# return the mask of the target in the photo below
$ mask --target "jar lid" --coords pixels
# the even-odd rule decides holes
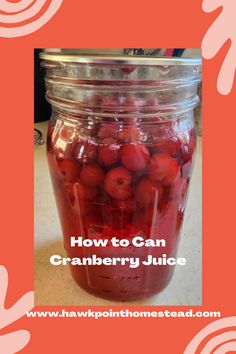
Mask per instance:
[[[72,53],[73,54],[67,54],[55,52],[40,52],[40,58],[48,61],[61,62],[82,63],[89,64],[93,64],[130,65],[148,65],[153,66],[157,65],[162,66],[183,65],[188,66],[197,65],[201,65],[202,61],[201,58],[196,58],[162,57],[146,56],[116,55],[115,56],[109,55],[94,55],[96,54],[88,55],[84,55]]]

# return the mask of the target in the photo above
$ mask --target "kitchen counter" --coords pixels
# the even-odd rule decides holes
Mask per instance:
[[[98,306],[107,305],[124,305],[124,302],[116,302],[101,299],[87,293],[78,286],[76,284],[71,277],[68,266],[52,266],[49,262],[50,256],[54,254],[65,256],[65,251],[63,247],[62,234],[54,198],[47,164],[46,153],[46,144],[42,145],[35,145],[34,156],[35,164],[34,168],[35,198],[34,206],[35,212],[34,230],[35,234],[35,248],[34,252],[35,266],[34,270],[35,286],[35,301],[36,305],[70,305],[87,306],[94,305]],[[161,293],[152,297],[139,301],[125,303],[127,305],[201,305],[201,264],[201,235],[202,213],[201,183],[202,163],[202,151],[201,138],[198,137],[197,151],[194,169],[181,237],[180,248],[177,256],[186,258],[187,262],[187,266],[177,266],[172,280],[168,287]],[[41,130],[46,141],[47,122],[35,124],[35,128]]]

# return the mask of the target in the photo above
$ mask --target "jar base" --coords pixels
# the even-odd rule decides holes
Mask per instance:
[[[101,299],[114,301],[121,302],[128,302],[142,300],[147,299],[162,292],[169,284],[173,276],[174,271],[171,271],[168,278],[164,280],[166,281],[161,284],[159,284],[151,289],[146,289],[146,291],[133,293],[126,291],[114,292],[103,289],[94,288],[85,283],[81,283],[76,277],[73,273],[71,274],[73,279],[77,285],[88,293],[96,297],[97,298],[101,298]]]

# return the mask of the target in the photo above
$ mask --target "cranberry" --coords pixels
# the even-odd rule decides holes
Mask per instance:
[[[68,142],[69,141],[73,141],[74,138],[76,133],[75,128],[73,127],[67,126],[65,125],[60,129],[59,134],[60,138],[63,139],[63,140]]]
[[[80,141],[82,142],[78,142],[73,151],[75,158],[81,163],[85,163],[94,162],[96,158],[97,154],[97,147],[96,145],[85,141]]]
[[[135,196],[138,203],[140,207],[146,207],[150,205],[155,203],[155,200],[157,200],[157,203],[161,200],[163,189],[160,183],[155,183],[151,181],[147,178],[143,178],[138,184],[136,187],[135,192]]]
[[[80,182],[77,182],[75,185],[77,195],[80,200],[90,200],[94,198],[97,194],[97,188],[93,187],[89,187],[84,184]]]
[[[143,169],[147,166],[149,159],[150,155],[148,150],[145,145],[139,144],[127,144],[122,146],[121,151],[121,156],[122,164],[127,168],[132,171],[138,171]]]
[[[127,126],[129,127],[124,127],[118,134],[118,139],[122,142],[128,143],[130,142],[137,141],[141,139],[142,134],[140,129],[134,126]]]
[[[86,185],[92,187],[96,187],[103,182],[104,178],[104,172],[100,166],[96,165],[86,165],[81,172],[80,177],[81,181]]]
[[[58,162],[59,168],[64,180],[67,182],[72,183],[76,182],[78,180],[80,173],[80,167],[78,163],[76,161],[72,160],[65,159],[63,160],[59,160]]]
[[[179,166],[175,159],[166,154],[154,154],[152,157],[148,166],[148,176],[152,181],[159,182],[161,181],[163,185],[167,186],[172,184],[179,171]]]
[[[103,139],[103,146],[102,144],[99,148],[99,162],[104,165],[109,166],[115,164],[120,158],[120,146],[117,144],[115,139],[111,138],[107,138]]]
[[[131,181],[132,183],[132,175],[128,170],[123,167],[116,167],[118,168],[111,169],[107,174],[105,177],[104,186],[105,191],[112,197],[116,199],[123,200],[130,198],[132,194]]]
[[[125,66],[127,67],[122,67],[121,69],[123,73],[128,74],[132,73],[136,68],[136,66]]]

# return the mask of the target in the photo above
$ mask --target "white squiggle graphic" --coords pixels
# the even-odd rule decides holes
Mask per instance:
[[[7,15],[5,14],[0,14],[0,23],[17,23],[28,19],[36,15],[42,8],[46,2],[48,0],[38,0],[38,1],[34,3],[31,7],[28,8],[24,11],[19,13]]]
[[[226,342],[231,341],[231,340],[236,338],[236,331],[229,331],[222,334],[218,335],[214,337],[210,340],[207,343],[203,349],[201,353],[202,354],[208,354],[215,348],[219,345]]]
[[[204,37],[202,42],[202,46],[203,56],[207,59],[213,58],[227,41],[230,41],[230,45],[227,53],[223,61],[218,77],[217,84],[217,88],[219,92],[223,95],[229,94],[232,89],[235,75],[236,65],[236,28],[235,24],[236,2],[235,0],[203,0],[202,7],[205,12],[211,12],[216,10],[220,7],[223,7],[220,13],[207,31]]]
[[[1,6],[0,7],[1,10],[8,13],[9,12],[19,12],[23,10],[27,7],[32,3],[32,0],[22,0],[16,3],[13,3],[6,0],[2,0],[0,3]]]
[[[11,307],[6,309],[5,306],[5,302],[7,294],[8,282],[8,275],[7,271],[5,267],[0,265],[0,330],[6,327],[10,324],[16,321],[23,316],[26,312],[31,310],[34,305],[34,295],[32,291],[25,294]],[[15,353],[19,351],[26,346],[30,339],[30,333],[26,330],[19,330],[4,334],[0,334],[0,353],[3,354]]]
[[[227,353],[226,348],[230,348],[231,351],[235,350],[236,346],[236,330],[228,330],[226,329],[236,327],[236,316],[231,316],[233,317],[229,317],[214,321],[201,330],[191,341],[188,345],[183,354],[192,354],[196,352],[199,346],[207,337],[207,336],[211,335],[215,332],[220,330],[224,330],[224,332],[218,335],[216,335],[207,342],[204,347],[201,351],[201,354],[207,354],[211,353],[218,354],[223,354]],[[219,348],[215,348],[219,346]]]
[[[49,0],[51,1],[46,11],[39,17],[24,25],[20,25],[20,22],[27,20],[29,20],[36,15],[42,8],[46,2],[46,0],[22,0],[17,3],[11,3],[5,0],[0,0],[0,11],[3,11],[4,13],[0,15],[0,24],[8,23],[13,24],[18,24],[14,27],[8,27],[0,26],[0,37],[11,38],[23,36],[34,32],[40,28],[50,20],[58,10],[62,4],[63,0]],[[31,8],[29,6],[32,4]]]
[[[214,351],[214,354],[225,354],[231,352],[236,352],[236,340],[235,342],[231,342],[223,344],[223,345]]]

